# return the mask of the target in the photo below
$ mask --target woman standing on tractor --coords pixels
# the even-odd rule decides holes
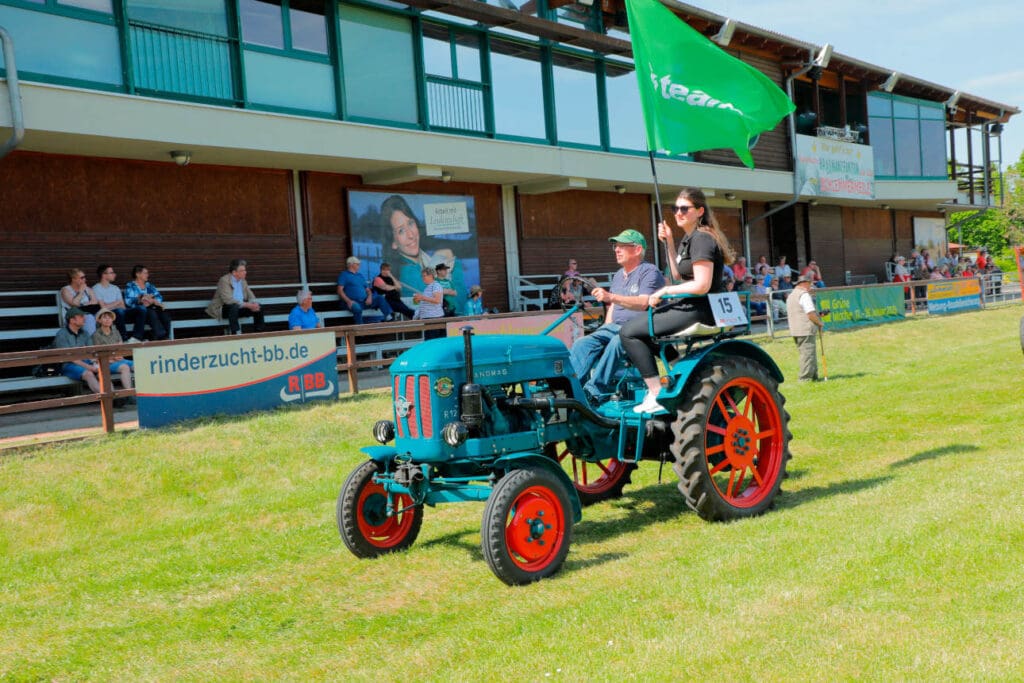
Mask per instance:
[[[666,243],[668,253],[675,256],[669,259],[672,283],[650,295],[648,305],[655,308],[666,294],[687,294],[694,297],[676,300],[653,312],[653,330],[656,337],[668,335],[698,323],[714,325],[714,317],[706,294],[724,292],[722,281],[723,266],[734,262],[734,253],[713,215],[703,192],[697,188],[684,188],[678,195],[674,208],[675,223],[684,233],[676,248],[671,229],[666,221],[658,225],[658,238]],[[650,413],[663,409],[657,400],[661,387],[656,361],[657,347],[649,332],[647,316],[638,316],[624,325],[620,333],[622,345],[648,387],[644,401],[633,409],[638,413]]]

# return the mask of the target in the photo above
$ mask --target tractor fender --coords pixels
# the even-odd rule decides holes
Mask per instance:
[[[741,356],[762,365],[775,380],[780,383],[784,381],[783,374],[771,356],[759,346],[749,341],[738,339],[726,339],[693,352],[675,362],[672,367],[669,376],[674,379],[669,390],[663,390],[663,396],[674,398],[679,397],[683,390],[690,375],[701,365],[712,362],[717,358],[731,356]]]
[[[564,484],[570,500],[573,512],[573,523],[579,523],[582,518],[582,506],[573,482],[562,468],[559,463],[548,457],[539,454],[526,452],[528,453],[516,453],[503,456],[495,460],[491,465],[491,469],[504,469],[509,471],[517,469],[524,469],[528,467],[539,467],[554,473]]]
[[[368,446],[360,448],[360,451],[367,455],[370,459],[380,463],[390,463],[398,453],[398,450],[391,446],[381,445],[379,446]]]

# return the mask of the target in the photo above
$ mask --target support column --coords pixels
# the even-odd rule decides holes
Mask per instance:
[[[518,243],[517,216],[517,208],[515,198],[515,187],[511,185],[503,185],[501,189],[502,197],[501,209],[505,248],[508,297],[508,311],[518,311],[520,300],[519,280],[520,276],[520,259]]]
[[[303,288],[308,287],[308,283],[303,212],[303,205],[300,178],[300,172],[294,169],[291,171],[292,177],[293,201],[294,217],[296,228],[297,251],[300,281]]]

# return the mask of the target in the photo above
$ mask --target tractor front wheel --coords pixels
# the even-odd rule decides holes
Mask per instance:
[[[343,485],[337,501],[336,512],[338,529],[344,543],[353,554],[361,558],[370,558],[408,548],[415,540],[421,528],[423,514],[422,505],[413,506],[412,499],[406,495],[392,495],[390,499],[384,487],[374,480],[374,475],[384,470],[376,461],[368,460],[355,469],[348,477]]]
[[[497,482],[485,506],[482,527],[482,548],[484,557],[494,574],[507,585],[522,585],[542,579],[557,572],[565,560],[571,540],[572,522],[569,492],[556,474],[542,468],[526,468],[512,471]]]
[[[778,392],[778,385],[763,366],[746,358],[725,358],[697,370],[684,391],[684,400],[672,425],[673,439],[670,449],[674,459],[673,467],[680,480],[679,487],[688,505],[702,518],[711,521],[723,521],[759,515],[771,507],[780,488],[790,454],[788,448],[790,435],[784,397]]]
[[[545,454],[559,462],[572,480],[582,505],[587,506],[605,500],[621,497],[626,484],[630,483],[632,471],[638,467],[633,463],[627,463],[614,456],[595,462],[576,457],[566,442],[548,444],[545,450]]]

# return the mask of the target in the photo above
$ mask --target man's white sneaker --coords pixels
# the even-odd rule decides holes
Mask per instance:
[[[634,412],[639,414],[642,413],[654,413],[660,411],[665,410],[663,406],[657,401],[657,395],[648,393],[645,397],[644,401],[633,408]]]
[[[129,344],[134,344],[141,343],[140,339],[133,337],[131,337],[125,342]]]

